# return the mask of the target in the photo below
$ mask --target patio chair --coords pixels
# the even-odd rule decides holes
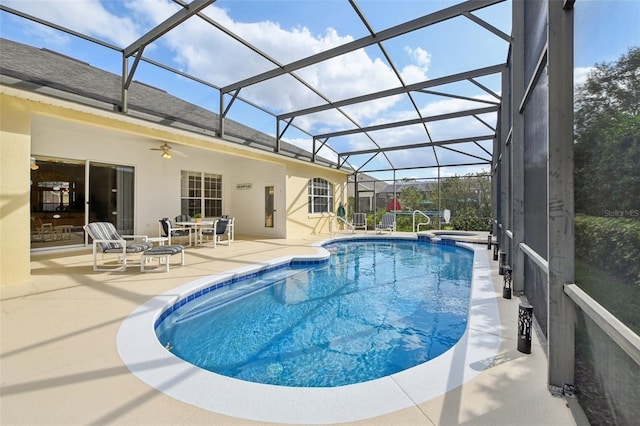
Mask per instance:
[[[135,242],[136,239],[146,240],[146,235],[141,235],[121,236],[117,231],[114,225],[109,222],[93,222],[83,227],[89,236],[93,241],[93,271],[126,271],[127,263],[127,257],[132,254],[140,254],[153,247],[153,243],[147,242]],[[118,254],[118,262],[122,266],[105,268],[98,266],[97,255],[99,250],[102,254],[102,258],[106,254]]]
[[[391,232],[394,232],[396,227],[395,218],[394,214],[390,213],[385,213],[382,217],[381,221],[376,227],[376,233],[381,233],[387,230]]]
[[[367,223],[366,214],[364,213],[354,213],[353,220],[353,229],[355,230],[360,228],[364,229],[365,233],[367,232]]]
[[[234,241],[235,237],[235,218],[231,216],[227,215],[224,215],[220,217],[228,221],[227,230],[228,234],[230,237],[229,241],[231,242]]]
[[[221,218],[214,221],[212,227],[205,227],[201,228],[201,241],[204,241],[204,237],[209,237],[213,242],[213,247],[215,248],[217,243],[220,243],[222,236],[226,234],[227,245],[231,245],[231,229],[229,226],[229,219]]]
[[[38,240],[43,241],[52,240],[54,236],[53,225],[52,223],[43,223],[41,219],[39,218],[36,219],[32,218],[32,228],[33,228],[31,236],[32,241]],[[36,225],[34,228],[34,224]]]
[[[168,244],[172,245],[174,239],[181,239],[183,240],[188,239],[189,246],[191,245],[192,237],[192,232],[191,228],[174,228],[172,222],[167,218],[163,218],[159,220],[161,235],[163,237],[168,238]]]
[[[182,214],[175,217],[174,220],[176,223],[179,222],[193,222],[194,219],[190,216],[185,214]]]

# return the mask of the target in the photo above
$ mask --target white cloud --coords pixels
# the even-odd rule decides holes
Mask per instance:
[[[75,0],[71,2],[63,1],[37,0],[32,1],[16,0],[7,0],[2,2],[8,6],[78,32],[87,34],[123,47],[136,40],[141,33],[140,29],[131,18],[123,16],[117,16],[107,10],[99,0]],[[42,38],[47,39],[51,31],[42,26]]]
[[[403,49],[415,63],[404,66],[401,72],[401,75],[405,84],[409,84],[426,80],[427,78],[427,73],[431,64],[431,54],[425,50],[419,47],[414,49],[408,46]]]
[[[234,41],[202,20],[192,19],[181,26],[180,31],[173,31],[162,37],[163,42],[174,52],[174,59],[184,71],[221,86],[276,68],[272,63],[260,57],[239,43]],[[300,27],[290,30],[283,28],[277,23],[269,21],[246,23],[233,20],[225,10],[212,5],[203,12],[212,19],[275,59],[284,64],[321,52],[352,41],[352,35],[342,35],[332,28],[327,28],[323,34],[313,34],[307,27]],[[296,71],[298,75],[332,101],[344,99],[376,91],[398,86],[399,82],[392,70],[383,60],[371,56],[362,49]],[[241,96],[257,104],[279,112],[292,111],[325,103],[322,99],[294,79],[286,75],[261,84],[256,84],[242,89]],[[358,121],[371,119],[394,106],[398,100],[396,96],[351,107],[348,114]],[[421,48],[411,49],[407,47],[406,52],[413,63],[402,69],[405,74],[424,81],[430,62],[430,55]],[[167,3],[163,0],[149,0],[135,3],[137,12],[142,13],[147,9],[151,15],[156,8]],[[299,117],[295,123],[310,127],[320,122],[308,117]]]
[[[594,69],[594,67],[577,67],[575,68],[574,69],[574,86],[576,86],[581,85],[585,83],[588,76]]]

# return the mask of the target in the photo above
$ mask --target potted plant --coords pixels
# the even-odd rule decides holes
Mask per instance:
[[[200,223],[202,221],[202,217],[201,213],[196,213],[194,216],[195,221],[196,223]]]

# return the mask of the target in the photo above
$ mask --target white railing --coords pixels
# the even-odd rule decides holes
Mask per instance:
[[[412,226],[413,232],[419,232],[419,229],[421,225],[425,225],[425,226],[430,224],[430,217],[428,216],[423,212],[419,210],[414,210],[413,213],[413,224]],[[417,224],[417,230],[416,227],[416,214],[420,214],[422,216],[427,219],[427,222],[421,222]]]
[[[564,291],[574,303],[580,307],[586,315],[592,319],[611,339],[640,366],[640,337],[636,334],[617,318],[588,295],[575,284],[564,284]]]
[[[355,228],[353,224],[353,223],[348,222],[345,218],[343,218],[340,216],[335,216],[338,221],[343,223],[350,228],[353,234],[355,232]]]
[[[528,257],[541,268],[546,275],[549,272],[548,261],[546,260],[534,250],[525,243],[520,243],[520,248],[525,254]]]

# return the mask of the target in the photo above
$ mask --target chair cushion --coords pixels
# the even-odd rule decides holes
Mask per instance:
[[[143,252],[152,248],[153,248],[153,243],[145,242],[139,243],[126,244],[126,253],[138,253]],[[104,253],[122,253],[122,246],[119,247],[115,248],[102,249]]]
[[[218,219],[216,222],[216,226],[215,230],[212,228],[202,228],[200,232],[204,235],[224,235],[227,231],[229,220],[225,219]]]
[[[169,218],[163,218],[159,220],[160,225],[161,223],[162,232],[162,236],[164,237],[168,237],[169,228],[171,227],[170,223],[168,219]]]
[[[169,255],[178,254],[184,251],[184,246],[180,245],[162,245],[158,246],[145,250],[144,253],[146,255]]]
[[[94,222],[88,224],[85,228],[90,237],[95,240],[124,240],[118,233],[114,225],[109,222]],[[122,250],[122,246],[120,243],[112,242],[107,243],[99,243],[100,246],[103,252],[110,250]]]

